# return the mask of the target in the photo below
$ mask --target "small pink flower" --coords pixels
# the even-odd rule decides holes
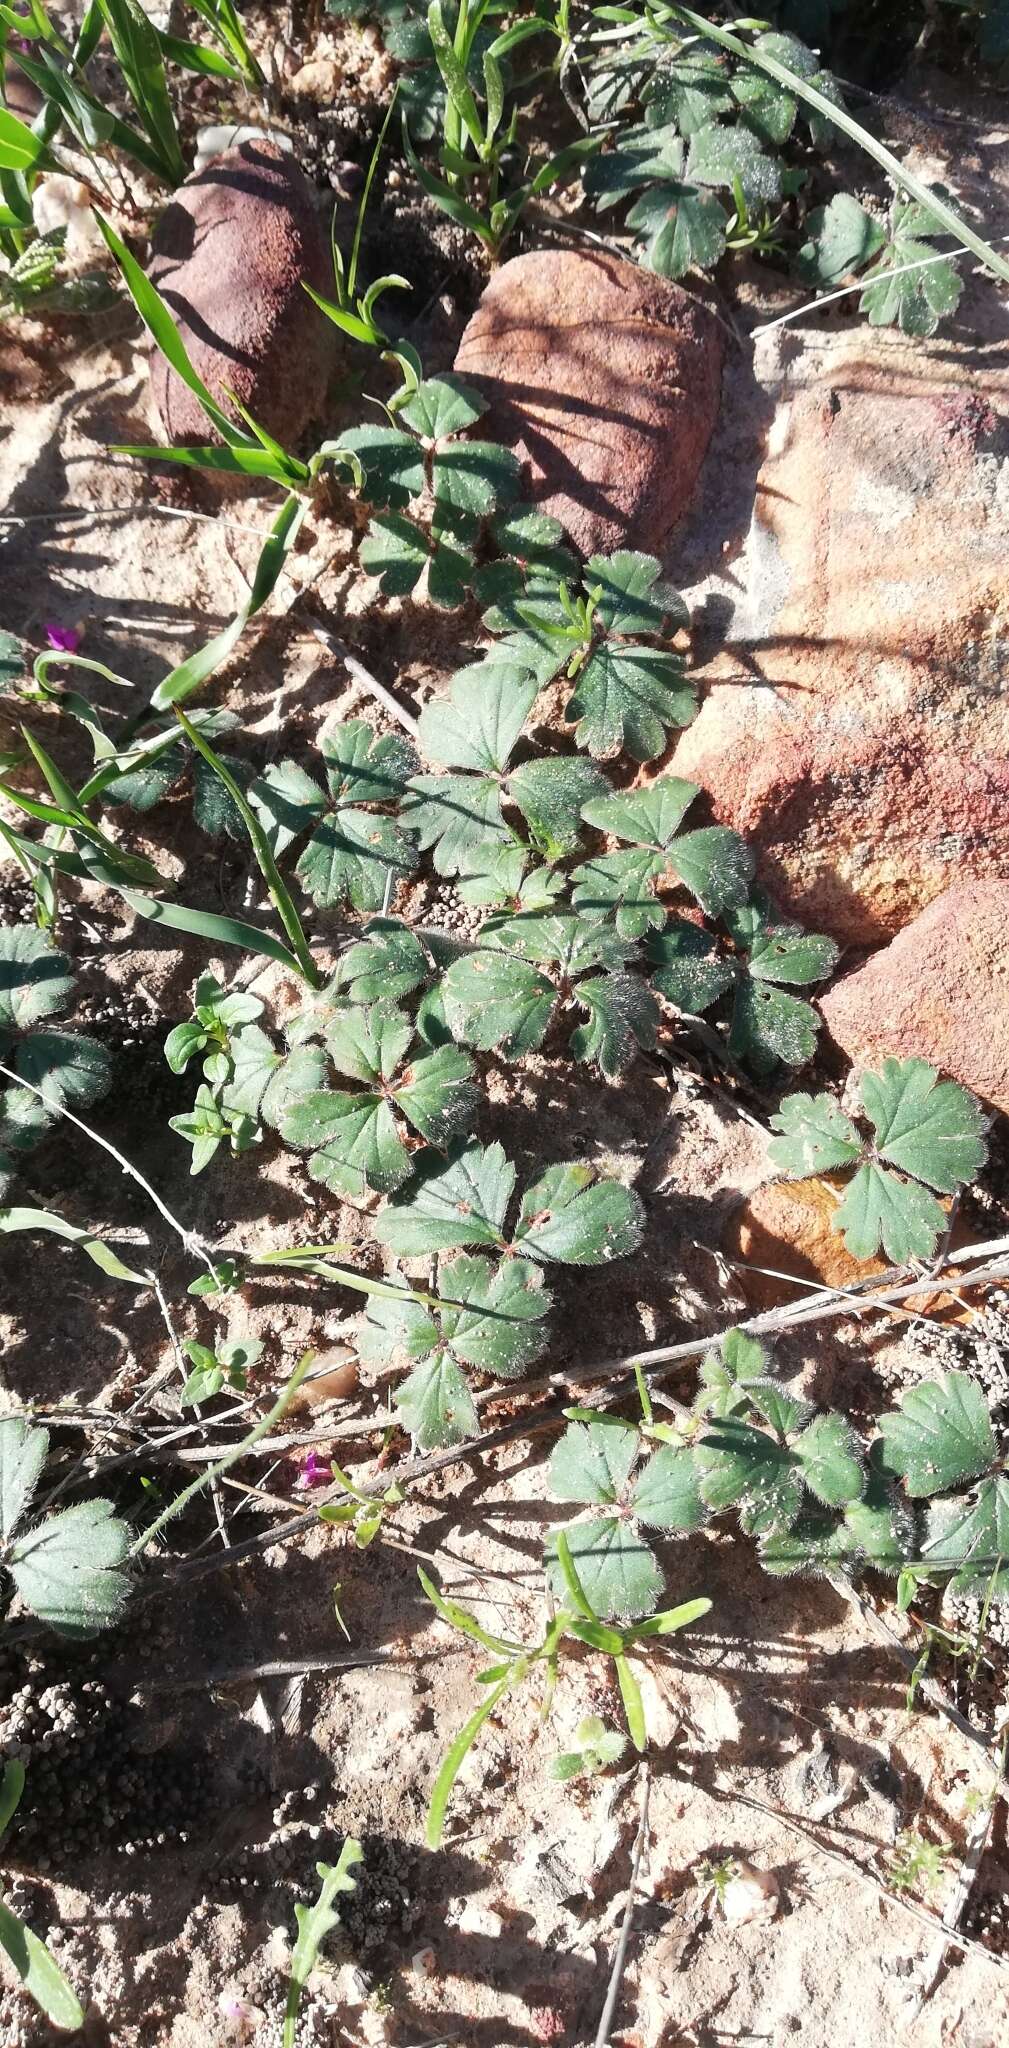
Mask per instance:
[[[332,1474],[330,1464],[313,1450],[306,1453],[295,1481],[296,1488],[303,1490],[322,1485],[327,1485],[331,1482]]]
[[[45,623],[44,630],[49,647],[55,651],[75,653],[79,650],[83,636],[80,628],[56,623]]]

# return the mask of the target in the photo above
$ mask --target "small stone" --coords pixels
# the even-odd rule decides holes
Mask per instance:
[[[489,399],[490,409],[474,431],[509,445],[528,466],[530,496],[543,511],[559,519],[584,555],[628,546],[658,551],[690,501],[719,409],[723,353],[722,329],[710,308],[672,284],[608,253],[541,250],[512,259],[496,271],[463,335],[454,367]]]
[[[768,1922],[776,1917],[780,1903],[780,1887],[773,1872],[762,1870],[744,1861],[736,1863],[734,1876],[726,1883],[720,1902],[722,1914],[727,1923],[738,1926],[755,1922]]]
[[[852,1059],[873,1063],[885,1054],[923,1058],[1000,1110],[1009,1112],[1009,881],[964,883],[944,893],[886,947],[838,983],[820,1003],[831,1036]]]
[[[411,1961],[411,1971],[414,1976],[423,1979],[433,1975],[436,1968],[436,1957],[434,1949],[428,1946],[417,1950],[413,1955]]]
[[[302,289],[306,281],[324,295],[332,290],[331,266],[311,189],[292,156],[271,140],[251,140],[214,158],[179,187],[157,226],[150,275],[176,319],[193,365],[220,406],[227,411],[226,386],[284,446],[292,446],[322,405],[333,359],[335,330]],[[215,436],[198,401],[157,350],[151,350],[151,392],[164,434],[174,445],[205,444]]]

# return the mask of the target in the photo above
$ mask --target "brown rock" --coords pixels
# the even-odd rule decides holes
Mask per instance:
[[[832,1037],[852,1059],[867,1060],[888,1054],[923,1057],[1001,1111],[1009,1111],[1009,882],[972,883],[947,891],[885,948],[839,982],[822,1000],[821,1008]]]
[[[730,1218],[721,1244],[730,1259],[742,1261],[744,1265],[769,1269],[762,1273],[736,1270],[736,1277],[752,1310],[760,1313],[801,1298],[810,1286],[845,1289],[863,1283],[888,1269],[884,1259],[858,1260],[847,1252],[842,1236],[832,1225],[843,1185],[824,1178],[793,1182],[772,1181],[757,1189]],[[962,1304],[951,1296],[934,1290],[908,1302],[907,1307],[921,1311],[962,1313]]]
[[[303,279],[325,294],[332,290],[329,258],[310,187],[294,160],[273,141],[250,140],[214,159],[179,188],[158,225],[150,274],[177,319],[192,362],[215,398],[230,412],[223,390],[226,385],[269,432],[286,446],[294,444],[324,402],[336,331],[302,290]],[[151,392],[166,438],[175,444],[206,444],[215,435],[196,399],[156,350],[151,352]]]
[[[528,463],[530,495],[543,510],[560,520],[584,555],[630,545],[657,551],[689,503],[719,408],[723,352],[722,329],[710,310],[674,285],[610,254],[542,250],[510,260],[493,276],[461,340],[454,367],[484,391],[492,408],[479,429],[511,446]]]
[[[1005,563],[1009,541],[1009,465],[1006,438],[989,401],[1009,396],[1009,373],[949,371],[949,354],[865,331],[810,344],[787,370],[758,353],[757,370],[779,397],[745,554],[717,602],[733,611],[724,651],[711,666],[712,684],[697,720],[678,742],[671,767],[710,790],[716,816],[752,837],[766,883],[790,912],[843,941],[865,944],[891,937],[954,880],[1009,872],[1009,697],[1004,688],[1006,654]]]

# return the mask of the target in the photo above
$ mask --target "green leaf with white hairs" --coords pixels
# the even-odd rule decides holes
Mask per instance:
[[[659,993],[677,1009],[688,1015],[700,1015],[735,983],[734,966],[719,953],[713,940],[704,929],[685,920],[671,916],[662,931],[648,936],[645,948],[647,960],[653,968],[652,983]]]
[[[288,1144],[311,1151],[308,1169],[313,1179],[356,1202],[364,1201],[372,1191],[391,1194],[410,1178],[410,1158],[398,1133],[395,1118],[387,1101],[372,1094],[322,1090],[288,1104],[279,1117],[280,1133]]]
[[[967,1090],[952,1082],[940,1082],[936,1070],[924,1061],[887,1059],[878,1074],[865,1073],[860,1087],[865,1111],[874,1127],[878,1154],[882,1161],[944,1193],[953,1193],[977,1176],[987,1154],[982,1136],[986,1121],[977,1101]]]
[[[285,759],[267,766],[262,775],[254,778],[248,788],[248,799],[270,841],[274,854],[279,857],[304,832],[310,829],[327,807],[325,797],[311,777],[293,760]]]
[[[113,1071],[111,1057],[106,1048],[96,1041],[75,1033],[44,1031],[33,1033],[19,1044],[16,1059],[17,1071],[26,1083],[41,1090],[47,1104],[53,1107],[66,1106],[73,1109],[87,1108],[106,1093],[111,1084]]]
[[[507,781],[509,794],[524,816],[536,843],[549,859],[558,859],[577,850],[581,839],[580,823],[586,801],[607,791],[608,785],[602,772],[587,761],[565,755],[543,755],[512,770]]]
[[[798,1459],[806,1486],[822,1504],[839,1509],[860,1498],[865,1490],[866,1476],[854,1431],[844,1417],[833,1411],[825,1411],[815,1416],[794,1440],[793,1448]]]
[[[930,1259],[947,1220],[941,1205],[924,1186],[886,1171],[873,1161],[863,1162],[845,1190],[833,1220],[853,1258],[871,1259],[881,1247],[890,1263],[900,1265],[912,1259]]]
[[[785,1099],[771,1119],[771,1128],[780,1134],[773,1139],[768,1149],[769,1162],[781,1171],[800,1178],[830,1173],[857,1163],[862,1155],[862,1143],[854,1126],[831,1096],[824,1094],[815,1097],[800,1093]]]
[[[652,184],[635,202],[626,216],[627,225],[634,233],[645,267],[674,282],[694,268],[710,271],[725,253],[728,223],[724,205],[711,193],[678,181]]]
[[[392,1008],[375,1006],[367,1008],[354,1006],[335,1012],[324,1033],[324,1044],[339,1074],[366,1083],[389,1082],[398,1068],[413,1038],[413,1026],[405,1014]]]
[[[342,434],[340,446],[358,459],[364,472],[362,495],[366,502],[381,507],[401,509],[424,491],[425,473],[423,452],[414,437],[398,428],[381,423],[369,423]]]
[[[0,1540],[5,1545],[10,1542],[35,1493],[48,1453],[49,1431],[34,1426],[24,1417],[7,1417],[0,1421]]]
[[[517,682],[505,669],[492,670],[488,676],[479,668],[462,671],[453,681],[448,698],[434,698],[424,707],[419,722],[419,738],[426,758],[442,766],[478,771],[484,774],[504,774],[537,695],[536,681],[526,676]]]
[[[621,550],[606,556],[597,554],[588,558],[582,579],[589,591],[598,592],[598,616],[607,631],[623,636],[663,635],[688,623],[688,610],[680,594],[663,579],[660,564],[654,556],[631,550]]]
[[[664,1445],[654,1452],[638,1477],[630,1502],[631,1511],[646,1527],[669,1531],[689,1532],[699,1528],[705,1519],[705,1508],[701,1498],[696,1466],[692,1449],[685,1445]]]
[[[565,709],[565,717],[575,724],[575,742],[597,759],[611,758],[625,750],[637,762],[652,760],[666,749],[668,731],[688,725],[696,712],[696,698],[686,677],[683,657],[671,652],[604,640],[593,649],[577,678],[576,687]]]
[[[573,1524],[565,1532],[571,1558],[592,1612],[604,1619],[624,1623],[637,1620],[653,1612],[663,1589],[663,1576],[651,1548],[630,1523],[612,1516]],[[556,1600],[564,1603],[568,1597],[565,1577],[552,1538],[547,1547],[547,1576]]]
[[[322,908],[333,909],[348,904],[358,912],[377,912],[384,907],[390,884],[393,893],[414,871],[418,862],[415,841],[390,818],[380,814],[346,809],[324,818],[298,860],[296,871],[311,899]]]
[[[934,1500],[929,1507],[924,1540],[921,1547],[921,1562],[948,1576],[954,1591],[1003,1601],[1009,1593],[1009,1481],[1004,1472],[984,1479],[972,1495]]]
[[[700,1367],[701,1388],[697,1400],[698,1409],[718,1417],[745,1412],[750,1403],[750,1389],[765,1380],[769,1369],[768,1357],[763,1345],[740,1329],[726,1332],[720,1344],[705,1354]]]
[[[518,1057],[539,1047],[546,1033],[556,1001],[555,985],[525,960],[488,948],[474,950],[454,962],[441,981],[446,1020],[453,1036],[486,1052],[501,1047],[507,1057]]]
[[[765,1433],[732,1414],[720,1418],[697,1443],[695,1454],[701,1498],[708,1507],[716,1511],[738,1506],[741,1524],[750,1534],[765,1534],[793,1521],[802,1506],[803,1476],[794,1452]]]
[[[420,941],[410,927],[397,920],[377,918],[368,925],[363,938],[342,953],[338,964],[336,982],[352,1003],[366,1005],[381,1001],[398,1002],[425,983],[431,972],[430,963]]]
[[[570,1422],[555,1447],[550,1459],[547,1474],[549,1487],[555,1498],[567,1502],[591,1505],[614,1505],[621,1501],[638,1455],[640,1439],[635,1425],[615,1417],[600,1417],[590,1423]]]
[[[419,775],[413,778],[401,815],[416,837],[420,850],[433,852],[433,863],[438,874],[454,875],[465,871],[473,853],[491,841],[509,842],[511,836],[502,819],[499,789],[496,779],[460,774],[440,776]]]
[[[397,1389],[396,1404],[404,1424],[420,1450],[435,1450],[452,1446],[478,1434],[479,1424],[471,1393],[462,1372],[448,1351],[439,1349],[423,1359]]]
[[[418,765],[416,750],[409,740],[398,734],[377,735],[365,720],[353,719],[327,726],[323,731],[320,747],[331,795],[341,809],[351,805],[394,803],[401,799]]]
[[[73,990],[73,976],[67,956],[55,948],[44,933],[29,925],[0,925],[0,1039],[4,1031],[26,1031],[45,1018],[66,1009]]]
[[[462,433],[476,422],[487,411],[487,401],[476,389],[454,375],[426,378],[412,397],[399,411],[397,417],[408,425],[421,439],[433,444]]]
[[[594,1061],[607,1079],[615,1080],[627,1069],[639,1049],[654,1050],[660,1016],[658,1005],[646,984],[632,974],[617,972],[601,975],[579,982],[574,993],[578,1005],[588,1011],[588,1021],[573,1031],[569,1042],[574,1056],[580,1060]]]
[[[110,1500],[86,1500],[51,1516],[13,1540],[4,1560],[23,1604],[34,1615],[62,1633],[83,1636],[119,1620],[126,1606],[130,1580],[121,1568],[128,1556],[130,1531],[115,1515]]]
[[[486,1147],[472,1141],[453,1148],[447,1161],[432,1151],[415,1158],[416,1177],[404,1199],[391,1204],[374,1220],[375,1235],[398,1255],[408,1257],[480,1244],[495,1246],[502,1244],[506,1213],[515,1183],[515,1169],[498,1144]]]
[[[780,200],[782,189],[780,161],[762,151],[756,136],[742,126],[729,127],[713,124],[696,131],[690,142],[685,169],[685,183],[731,190],[737,178],[750,205],[775,204]]]
[[[996,1461],[997,1449],[987,1406],[978,1384],[965,1373],[950,1372],[937,1382],[925,1381],[904,1391],[898,1411],[881,1417],[878,1465],[884,1473],[903,1480],[907,1493],[914,1499],[936,1494],[982,1476]]]
[[[886,239],[883,228],[860,204],[851,193],[839,192],[826,205],[812,209],[806,219],[805,228],[809,238],[798,251],[796,267],[804,283],[827,290],[838,287],[878,254]]]
[[[613,1180],[596,1178],[590,1167],[579,1164],[554,1164],[523,1197],[514,1241],[531,1257],[579,1266],[604,1264],[637,1250],[644,1230],[644,1211],[637,1193]]]
[[[454,1046],[442,1046],[415,1056],[406,1072],[397,1080],[394,1091],[396,1105],[410,1124],[429,1145],[446,1147],[452,1139],[472,1126],[483,1104],[483,1093],[474,1081],[472,1062]]]

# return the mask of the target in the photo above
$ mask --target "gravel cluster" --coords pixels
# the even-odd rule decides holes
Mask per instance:
[[[26,1786],[4,1848],[26,1868],[55,1875],[74,1874],[83,1857],[108,1850],[126,1856],[172,1843],[186,1843],[213,1800],[213,1779],[204,1755],[167,1747],[148,1753],[138,1745],[144,1716],[113,1693],[98,1673],[99,1653],[66,1648],[37,1652],[12,1646],[0,1649],[0,1755],[24,1761]]]
[[[277,1905],[283,1911],[316,1895],[319,1883],[316,1866],[320,1863],[336,1863],[347,1834],[357,1831],[325,1801],[323,1785],[316,1783],[288,1791],[273,1810],[273,1830],[268,1840],[246,1847],[219,1869],[216,1890],[221,1898],[244,1898],[268,1891],[278,1895]],[[350,1949],[358,1956],[391,1938],[400,1943],[412,1935],[423,1915],[416,1854],[407,1845],[365,1833],[360,1835],[364,1861],[355,1868],[356,1890],[339,1898],[340,1918]]]

